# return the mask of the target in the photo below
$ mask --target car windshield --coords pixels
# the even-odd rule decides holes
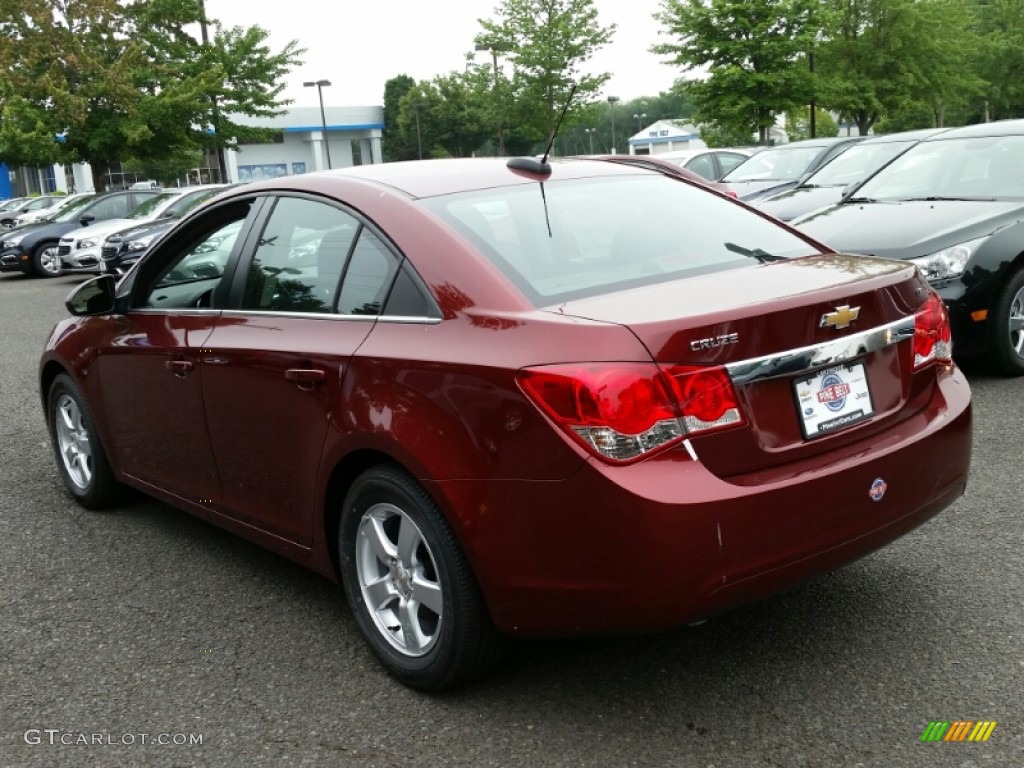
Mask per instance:
[[[967,200],[1018,199],[1024,197],[1024,135],[943,139],[920,143],[892,162],[858,190],[857,198],[874,200],[947,199]]]
[[[913,140],[873,143],[864,143],[855,145],[818,170],[805,181],[804,186],[830,187],[845,186],[865,179],[907,148],[914,144]]]
[[[180,197],[180,193],[173,192],[156,195],[145,200],[127,214],[126,218],[131,219],[139,219],[151,217],[155,211],[167,204],[169,200]]]
[[[198,190],[181,195],[179,199],[169,205],[161,215],[161,218],[179,218],[186,213],[217,194],[221,192],[225,188],[211,188]]]
[[[727,174],[722,180],[727,183],[755,181],[792,181],[801,177],[823,149],[819,147],[811,147],[789,148],[782,147],[763,150],[740,164]]]
[[[25,198],[15,198],[3,202],[0,206],[0,212],[15,210],[24,206],[25,202]]]
[[[814,246],[777,224],[708,191],[663,175],[578,180],[498,188],[427,199],[422,203],[445,220],[486,256],[537,306],[755,264],[819,252]]]
[[[64,222],[76,220],[78,211],[89,203],[93,201],[94,197],[86,196],[81,198],[77,198],[69,202],[51,215],[47,220],[58,222]]]

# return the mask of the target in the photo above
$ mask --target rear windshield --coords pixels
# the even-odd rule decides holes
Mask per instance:
[[[729,172],[722,180],[727,183],[732,182],[765,181],[793,181],[803,175],[822,151],[822,147],[789,148],[766,149],[749,158]]]
[[[491,261],[537,306],[708,273],[816,253],[814,246],[774,222],[699,187],[659,175],[647,174],[634,176],[577,180],[497,188],[428,199],[420,201],[454,228]]]

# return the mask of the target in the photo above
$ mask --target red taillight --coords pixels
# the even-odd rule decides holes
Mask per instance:
[[[677,392],[676,396],[688,435],[743,423],[742,415],[732,382],[726,370],[720,367],[713,368],[677,366],[668,370]]]
[[[601,457],[618,462],[630,461],[683,440],[689,434],[742,423],[732,385],[724,369],[673,368],[663,373],[655,364],[627,363],[597,363],[548,366],[523,370],[518,377],[522,388],[537,405],[563,429]]]
[[[915,370],[933,362],[946,363],[951,362],[951,331],[946,308],[940,297],[933,292],[915,314],[914,355],[914,364]]]

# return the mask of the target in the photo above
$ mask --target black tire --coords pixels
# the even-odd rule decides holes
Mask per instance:
[[[478,584],[448,524],[434,502],[413,478],[397,467],[382,465],[367,470],[354,481],[344,501],[339,528],[339,557],[345,591],[359,629],[377,658],[392,675],[409,687],[432,692],[446,690],[481,676],[500,656],[504,642],[490,620]],[[367,595],[376,607],[368,606]]]
[[[32,252],[30,265],[32,274],[39,277],[50,278],[59,276],[61,272],[60,259],[57,253],[58,243],[52,242],[45,242],[38,245]]]
[[[123,487],[117,482],[97,432],[91,412],[84,397],[70,376],[60,373],[53,382],[48,395],[47,406],[48,423],[58,469],[68,491],[81,506],[91,509],[99,509],[110,506],[121,499]]]
[[[1024,375],[1024,269],[1017,269],[1009,278],[997,294],[990,317],[991,325],[991,354],[990,359],[995,372],[1005,375],[1014,376]]]

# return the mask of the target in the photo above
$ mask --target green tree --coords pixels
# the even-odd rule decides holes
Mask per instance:
[[[832,27],[830,37],[816,47],[816,72],[820,85],[819,102],[839,112],[856,123],[861,134],[866,134],[883,115],[906,111],[912,102],[929,104],[933,114],[932,125],[944,125],[946,111],[978,95],[984,84],[970,66],[979,49],[973,17],[965,0],[827,0],[831,11]]]
[[[616,25],[601,26],[593,0],[503,0],[496,9],[497,20],[479,20],[483,30],[475,40],[477,46],[484,47],[511,63],[512,77],[508,80],[498,71],[491,87],[498,120],[499,152],[503,144],[525,142],[543,142],[548,139],[568,98],[572,84],[576,86],[575,96],[565,119],[565,129],[577,124],[585,113],[585,105],[595,97],[610,76],[606,73],[585,75],[580,68],[594,53],[611,40]],[[507,138],[505,128],[514,127]]]
[[[693,83],[689,89],[697,105],[697,119],[730,135],[757,133],[763,144],[778,115],[812,101],[812,79],[805,58],[820,30],[821,2],[815,0],[663,0],[662,10],[655,15],[675,41],[654,45],[652,52],[673,57],[671,61],[689,71],[707,68],[707,80]]]
[[[1024,69],[1024,3],[1020,0],[975,0],[972,7],[981,41],[976,61],[978,74],[986,83],[983,95],[982,111],[984,119],[992,119],[1024,116],[1024,78],[1020,77]]]
[[[385,160],[392,161],[416,159],[417,154],[414,136],[410,143],[409,138],[399,125],[400,109],[402,98],[416,85],[412,77],[402,74],[390,79],[385,83],[384,98],[384,124],[382,146]]]
[[[811,138],[809,112],[809,108],[790,111],[786,113],[784,128],[790,141],[796,141]],[[819,107],[815,109],[815,137],[836,137],[839,132],[838,124],[829,112]]]
[[[8,62],[7,89],[18,97],[5,100],[0,135],[0,156],[16,160],[34,158],[36,162],[89,162],[96,185],[101,190],[109,165],[128,158],[138,163],[157,162],[170,154],[188,155],[198,149],[223,147],[270,136],[266,130],[250,129],[237,122],[245,116],[277,115],[285,102],[279,100],[283,76],[297,63],[302,52],[293,41],[277,54],[266,46],[267,33],[258,27],[224,29],[213,19],[213,41],[204,45],[184,30],[199,23],[202,6],[197,0],[141,0],[129,5],[112,0],[0,0],[11,21],[3,26],[0,38]],[[46,158],[39,157],[41,148],[52,147]]]

